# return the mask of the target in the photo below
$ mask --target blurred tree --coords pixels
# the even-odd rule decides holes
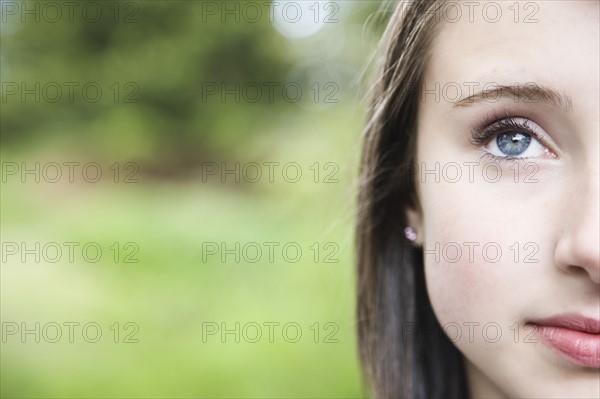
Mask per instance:
[[[284,52],[274,50],[286,40],[275,33],[267,18],[260,18],[257,22],[237,21],[231,15],[224,23],[219,15],[209,14],[202,1],[167,1],[113,2],[96,2],[84,15],[85,1],[75,8],[71,18],[64,13],[55,23],[49,8],[44,16],[44,2],[30,2],[29,9],[38,8],[38,22],[35,15],[4,14],[0,42],[2,93],[0,128],[3,145],[48,137],[67,137],[88,146],[90,151],[116,153],[173,162],[177,160],[186,163],[202,160],[202,155],[224,147],[218,143],[250,139],[249,132],[264,124],[269,113],[284,103],[269,100],[265,92],[257,103],[236,98],[245,86],[249,98],[255,98],[254,81],[264,90],[263,82],[283,82],[290,63]],[[240,86],[237,95],[227,95],[223,103],[220,93],[223,83],[228,91]],[[207,2],[220,7],[227,2]],[[103,93],[96,103],[98,86]],[[95,18],[97,5],[102,17]],[[37,95],[27,91],[38,91]]]
[[[282,110],[297,110],[294,100],[295,88],[288,83],[298,82],[306,99],[316,73],[308,70],[316,65],[328,71],[320,76],[341,82],[338,72],[344,69],[343,65],[354,65],[346,75],[351,79],[365,56],[356,46],[363,38],[362,26],[379,2],[359,1],[346,3],[354,12],[346,19],[354,29],[339,30],[337,36],[321,32],[314,38],[294,43],[277,32],[271,20],[268,2],[251,2],[262,6],[261,18],[241,11],[246,3],[242,1],[146,1],[81,1],[70,10],[63,2],[8,2],[22,9],[7,8],[1,1],[0,29],[0,133],[3,146],[39,144],[62,148],[68,153],[79,151],[93,157],[107,157],[141,161],[158,173],[180,173],[209,158],[217,159],[240,155],[227,153],[233,148],[242,149],[275,122],[281,124]],[[307,55],[314,62],[302,70],[298,65]],[[61,17],[57,18],[51,3],[60,5]],[[329,29],[345,28],[334,23]]]

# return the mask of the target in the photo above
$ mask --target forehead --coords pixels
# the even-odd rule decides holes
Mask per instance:
[[[574,90],[598,91],[599,60],[599,1],[558,0],[554,1],[481,1],[447,2],[437,16],[439,21],[425,72],[425,80],[440,82],[488,82],[508,84],[523,81],[553,84]]]

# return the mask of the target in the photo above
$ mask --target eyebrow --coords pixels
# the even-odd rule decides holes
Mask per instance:
[[[572,101],[571,97],[557,90],[550,87],[542,86],[536,83],[529,82],[524,84],[516,83],[512,85],[492,85],[492,87],[457,101],[454,105],[456,107],[466,107],[481,102],[496,102],[501,98],[513,97],[515,102],[532,103],[536,103],[541,102],[553,105],[561,108],[568,112],[572,110]]]

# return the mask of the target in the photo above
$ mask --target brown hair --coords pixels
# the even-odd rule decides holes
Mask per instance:
[[[388,24],[380,45],[381,56],[376,81],[372,90],[367,123],[365,130],[361,164],[356,237],[358,280],[358,301],[357,305],[360,354],[365,376],[376,397],[433,398],[468,397],[468,393],[462,355],[444,334],[433,312],[426,289],[422,251],[405,238],[404,229],[407,225],[406,208],[420,209],[415,182],[406,166],[415,162],[416,142],[416,124],[422,76],[437,24],[436,20],[444,0],[413,0],[409,3],[399,2]]]

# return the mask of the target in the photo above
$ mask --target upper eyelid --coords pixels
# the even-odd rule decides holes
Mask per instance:
[[[522,129],[532,136],[540,141],[544,141],[543,135],[541,133],[537,132],[535,128],[529,125],[527,122],[532,122],[528,120],[524,122],[516,122],[515,119],[517,118],[510,118],[512,119],[507,121],[506,119],[497,122],[489,126],[486,130],[489,130],[490,135],[497,134],[501,131],[508,131],[512,129]]]
[[[488,142],[495,135],[499,133],[499,130],[507,128],[506,126],[501,127],[499,126],[505,123],[515,125],[514,128],[522,128],[531,133],[536,139],[540,135],[531,127],[526,123],[521,123],[516,120],[519,119],[524,119],[528,122],[531,121],[527,118],[513,116],[508,114],[504,117],[500,118],[494,113],[495,118],[492,123],[488,122],[479,127],[473,127],[471,134],[471,142],[475,145],[482,145]]]
[[[478,139],[483,139],[482,136],[487,135],[491,136],[498,133],[499,130],[508,129],[512,127],[525,130],[535,138],[542,142],[542,144],[552,146],[548,141],[547,137],[548,135],[541,126],[529,118],[518,116],[506,116],[508,117],[501,118],[491,123],[476,133]],[[520,120],[524,120],[524,122],[518,121]],[[535,126],[539,126],[538,130]]]

